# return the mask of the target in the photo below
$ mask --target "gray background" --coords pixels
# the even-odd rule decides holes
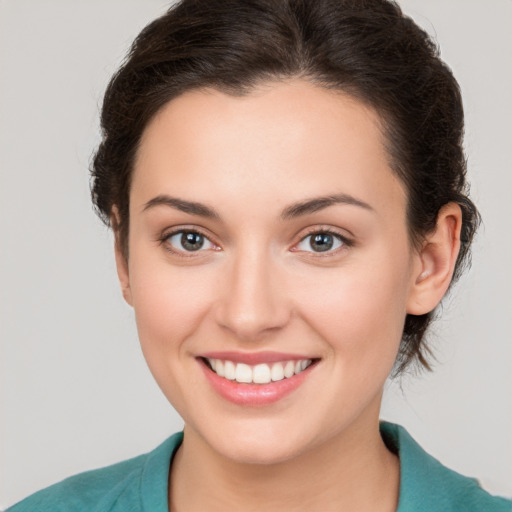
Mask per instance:
[[[76,472],[106,465],[151,449],[183,424],[152,380],[138,346],[132,312],[123,302],[116,282],[111,236],[94,216],[89,201],[87,164],[98,137],[98,106],[107,80],[121,60],[131,40],[146,23],[164,11],[167,3],[160,0],[0,0],[0,228],[1,442],[0,509],[28,494]],[[489,490],[512,496],[512,267],[512,148],[512,67],[512,2],[508,0],[402,0],[403,9],[438,38],[444,57],[461,83],[467,116],[466,143],[473,194],[486,222],[475,245],[473,268],[444,303],[444,313],[431,336],[440,360],[435,373],[388,386],[382,417],[404,424],[426,449],[455,470],[480,478]]]

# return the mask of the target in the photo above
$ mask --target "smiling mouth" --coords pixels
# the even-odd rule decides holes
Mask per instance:
[[[269,364],[263,363],[253,365],[227,360],[200,357],[204,364],[213,372],[220,377],[229,381],[245,384],[254,384],[258,385],[271,383],[289,379],[301,373],[312,365],[318,361],[318,359],[306,359],[275,362]]]

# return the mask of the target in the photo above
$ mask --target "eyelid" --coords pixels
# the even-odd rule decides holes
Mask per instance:
[[[291,249],[294,252],[301,252],[313,254],[317,257],[327,257],[337,255],[341,250],[346,249],[355,245],[354,240],[331,226],[315,226],[307,229],[306,232],[301,233],[299,241],[295,243]],[[328,234],[334,236],[342,242],[342,246],[336,249],[323,252],[307,251],[297,249],[297,246],[307,238],[315,234]]]
[[[184,258],[196,257],[203,253],[213,250],[216,251],[221,250],[218,244],[213,241],[211,236],[207,234],[201,229],[194,226],[175,226],[175,227],[164,230],[162,234],[158,237],[157,241],[163,246],[166,251]],[[200,235],[215,247],[204,249],[202,248],[196,251],[187,251],[178,249],[168,243],[170,238],[181,233],[194,233]]]
[[[161,244],[167,252],[183,257],[197,257],[200,253],[204,253],[211,250],[218,251],[222,250],[219,244],[212,240],[212,236],[208,234],[202,229],[195,226],[185,225],[165,229],[157,238],[157,242]],[[293,252],[301,252],[313,254],[317,257],[328,257],[338,254],[341,250],[346,249],[355,245],[355,241],[340,230],[331,226],[320,226],[307,227],[306,231],[301,233],[298,241],[289,249]],[[172,236],[185,232],[197,233],[206,239],[215,247],[212,249],[200,249],[197,251],[186,251],[177,249],[166,243]],[[342,242],[342,246],[336,249],[323,252],[307,251],[298,250],[296,246],[310,236],[315,234],[329,234],[337,238]]]

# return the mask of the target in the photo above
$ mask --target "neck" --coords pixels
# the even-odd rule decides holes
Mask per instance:
[[[377,417],[373,423],[363,426],[354,424],[327,442],[289,461],[273,464],[242,464],[225,458],[213,451],[197,433],[190,429],[185,429],[184,441],[175,457],[170,477],[170,511],[175,512],[187,511],[191,512],[208,510],[214,512],[229,509],[240,511],[265,510],[269,512],[286,510],[292,512],[318,510],[391,512],[396,510],[399,490],[399,459],[387,449],[380,435]]]

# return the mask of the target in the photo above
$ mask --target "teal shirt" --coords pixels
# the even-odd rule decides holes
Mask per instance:
[[[169,512],[167,502],[169,469],[174,454],[182,442],[183,433],[176,433],[150,453],[104,468],[79,474],[40,491],[11,507],[7,512]],[[400,461],[400,490],[398,512],[512,512],[512,501],[492,496],[480,488],[476,480],[465,477],[445,467],[423,450],[402,427],[386,422],[381,422],[381,434],[389,449],[398,454]]]

